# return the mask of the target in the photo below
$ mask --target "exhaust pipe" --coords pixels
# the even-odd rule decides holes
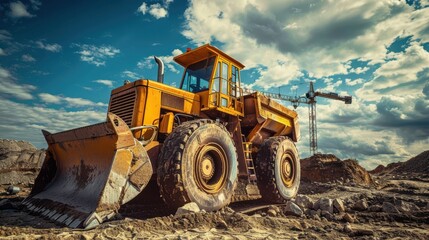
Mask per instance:
[[[163,83],[164,77],[164,65],[163,61],[159,58],[155,56],[154,57],[154,58],[158,66],[158,72],[157,81],[161,83]]]

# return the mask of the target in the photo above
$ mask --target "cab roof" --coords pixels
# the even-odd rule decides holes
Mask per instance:
[[[217,48],[208,44],[204,45],[190,51],[184,53],[175,57],[174,56],[174,60],[185,68],[194,63],[212,56],[220,56],[226,59],[232,63],[237,67],[241,69],[243,69],[245,66],[235,59],[223,52]]]

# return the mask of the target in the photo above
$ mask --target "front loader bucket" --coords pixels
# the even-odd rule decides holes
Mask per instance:
[[[25,199],[23,203],[31,211],[73,228],[92,228],[103,222],[115,216],[120,206],[133,198],[142,191],[149,181],[152,174],[152,168],[150,160],[145,149],[133,136],[125,122],[116,115],[109,112],[107,122],[53,134],[43,131],[48,145],[47,156],[29,197]]]

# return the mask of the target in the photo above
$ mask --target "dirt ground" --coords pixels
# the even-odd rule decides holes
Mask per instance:
[[[44,157],[44,151],[36,149],[23,141],[0,140],[0,239],[402,239],[429,239],[429,176],[428,172],[429,160],[429,151],[407,162],[378,168],[377,172],[371,175],[355,161],[349,160],[342,161],[331,155],[316,156],[309,159],[302,165],[303,177],[298,196],[286,204],[278,205],[270,205],[256,201],[234,203],[218,212],[207,212],[203,211],[175,216],[174,212],[169,213],[161,203],[152,205],[127,204],[121,207],[119,216],[115,220],[104,223],[93,229],[86,231],[64,227],[28,212],[20,202],[29,194]],[[10,184],[21,188],[17,194],[9,195],[6,190]],[[411,172],[398,171],[398,166],[404,169],[411,169]],[[416,171],[412,166],[419,166]]]
[[[0,201],[9,201],[0,209],[0,239],[7,239],[350,239],[429,239],[429,179],[399,179],[394,176],[383,176],[382,178],[376,177],[378,185],[373,187],[355,186],[347,186],[339,184],[312,184],[314,194],[303,195],[315,200],[323,198],[342,199],[346,207],[346,213],[328,214],[323,212],[319,215],[312,215],[310,209],[305,210],[303,215],[297,216],[286,213],[282,207],[274,215],[270,210],[276,207],[269,207],[256,211],[252,211],[246,214],[241,213],[242,209],[247,209],[241,204],[233,204],[231,208],[227,208],[213,213],[202,212],[176,216],[171,215],[162,217],[144,218],[123,216],[119,219],[105,223],[94,229],[86,231],[64,228],[42,218],[31,214],[23,210],[20,202],[28,193],[29,189],[25,189],[16,196],[0,195]],[[378,206],[383,202],[396,202],[412,203],[418,209],[407,209],[399,212],[386,212]],[[354,205],[364,198],[368,204],[368,209],[355,209]],[[344,219],[347,212],[352,218],[352,222]],[[304,188],[310,188],[303,183]]]

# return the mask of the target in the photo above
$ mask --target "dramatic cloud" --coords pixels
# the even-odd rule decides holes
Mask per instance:
[[[10,11],[9,15],[14,18],[31,17],[35,17],[27,11],[27,7],[20,1],[16,1],[18,2],[11,2],[9,6],[10,7]]]
[[[173,0],[164,0],[162,5],[159,3],[157,3],[149,5],[145,2],[143,2],[137,10],[137,12],[139,12],[144,15],[147,13],[148,13],[154,17],[154,18],[158,19],[166,17],[168,14],[168,10],[169,4],[173,2]]]
[[[416,10],[402,1],[373,1],[369,0],[356,2],[342,1],[321,1],[317,0],[303,1],[243,1],[231,3],[226,1],[191,1],[189,8],[185,11],[186,25],[183,35],[198,44],[216,41],[224,44],[222,49],[241,60],[249,68],[256,68],[260,71],[273,72],[277,69],[283,69],[284,78],[283,84],[287,84],[303,70],[307,71],[310,76],[319,78],[336,74],[348,74],[347,61],[354,59],[365,59],[370,60],[374,63],[383,61],[385,56],[386,48],[397,36],[412,35],[424,41],[428,41],[427,24],[429,20],[429,9],[422,9]],[[260,85],[270,84],[277,79],[268,76],[260,79]],[[366,68],[354,70],[362,74]],[[286,63],[285,67],[277,63]]]
[[[120,53],[120,50],[110,46],[103,45],[98,47],[99,46],[84,44],[83,45],[77,44],[72,45],[81,49],[77,52],[80,56],[81,61],[87,62],[94,65],[99,66],[103,66],[107,63],[104,60],[108,58],[112,58],[116,55]]]
[[[35,41],[36,45],[38,48],[46,50],[52,52],[60,52],[62,50],[62,46],[56,43],[51,44],[45,43],[41,41]]]
[[[428,82],[429,76],[429,53],[417,42],[412,42],[408,48],[403,52],[395,53],[394,58],[390,59],[374,72],[374,79],[364,84],[363,87],[356,92],[358,97],[368,100],[380,100],[384,94],[396,94],[401,95],[408,94],[413,95],[416,93],[416,89],[423,89],[424,85]]]
[[[16,78],[12,76],[12,74],[6,69],[0,66],[0,96],[6,95],[7,96],[12,96],[16,98],[24,100],[28,100],[33,99],[31,92],[36,89],[36,87],[32,85],[26,84],[20,84],[16,82]]]
[[[109,80],[94,80],[96,81],[92,81],[106,86],[107,86],[111,88],[113,88],[113,83],[114,85],[115,81]]]
[[[80,98],[76,98],[66,97],[58,95],[54,95],[47,93],[42,93],[38,95],[41,101],[48,104],[64,104],[64,103],[69,107],[88,107],[92,106],[99,107],[105,107],[108,105],[107,104],[99,102],[96,103],[92,101],[86,99]]]
[[[0,97],[0,125],[0,130],[1,138],[18,139],[32,142],[38,147],[47,147],[46,143],[40,129],[44,129],[53,132],[57,132],[71,129],[105,121],[106,117],[105,111],[84,110],[76,111],[67,111],[63,109],[55,109],[24,104],[14,102]]]
[[[36,61],[36,59],[32,57],[32,56],[28,54],[23,54],[25,55],[22,55],[21,59],[23,60],[21,61],[28,62],[32,62]]]

